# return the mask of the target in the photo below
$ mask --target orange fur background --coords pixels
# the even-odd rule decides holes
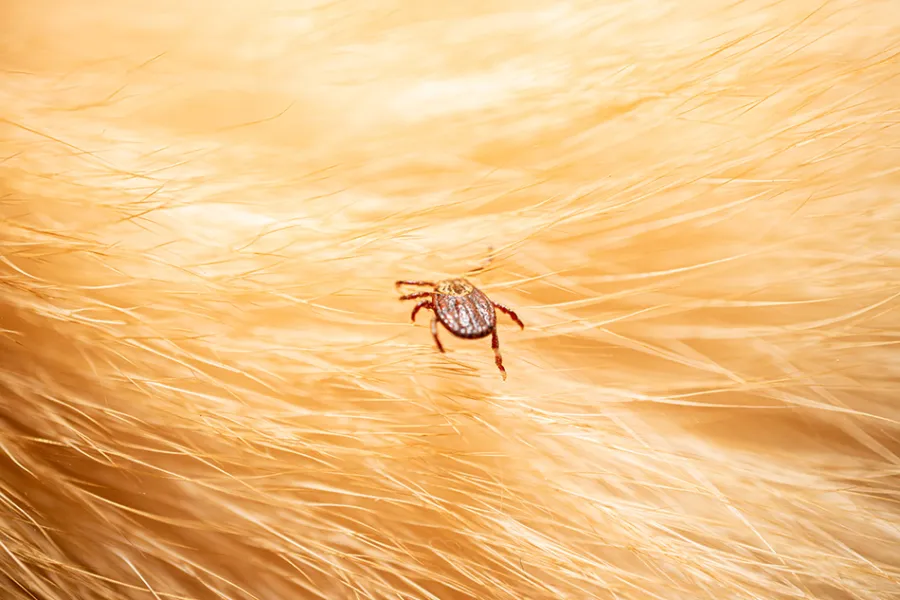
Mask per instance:
[[[384,599],[835,600],[900,598],[900,167],[900,14],[895,0],[593,1],[158,2],[14,0],[0,10],[0,597],[4,599]],[[453,277],[484,263],[492,247],[495,260],[476,284],[524,318],[525,332],[500,315],[500,340],[510,380],[500,380],[487,340],[463,341],[442,333],[448,354],[436,353],[423,315],[415,327],[393,289],[394,279]]]

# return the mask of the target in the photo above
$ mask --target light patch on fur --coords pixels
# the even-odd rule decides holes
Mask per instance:
[[[489,109],[511,101],[519,94],[526,92],[536,93],[541,89],[548,89],[558,84],[560,77],[555,74],[517,68],[502,68],[489,73],[449,79],[423,81],[417,82],[396,96],[392,103],[393,110],[406,119],[418,121],[445,115]]]

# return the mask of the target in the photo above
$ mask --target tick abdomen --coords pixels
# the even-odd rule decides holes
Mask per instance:
[[[466,281],[461,279],[439,281],[434,293],[434,311],[440,323],[453,334],[461,338],[474,339],[485,337],[491,334],[496,325],[496,313],[493,305],[486,295]]]

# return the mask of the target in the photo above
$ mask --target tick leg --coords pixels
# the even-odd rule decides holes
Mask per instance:
[[[507,378],[507,374],[505,369],[503,365],[502,358],[499,348],[499,339],[498,334],[495,328],[492,334],[492,348],[494,352],[495,356],[495,361],[496,365],[501,372],[504,382]]]
[[[395,282],[395,288],[398,288],[403,285],[411,286],[430,287],[435,287],[436,283],[429,281],[413,281],[401,280]]]
[[[433,317],[431,323],[431,332],[437,347],[440,352],[443,353],[445,352],[444,348],[439,338],[438,333],[438,321],[436,317]]]
[[[428,297],[432,297],[433,293],[431,292],[415,292],[417,293],[408,294],[397,298],[402,301],[407,300],[422,298]]]
[[[425,300],[418,303],[413,309],[411,315],[411,321],[415,323],[416,314],[422,309],[426,309],[433,310],[434,308],[433,304],[431,300]]]
[[[492,303],[496,308],[508,315],[511,319],[519,325],[522,330],[525,327],[523,323],[515,312],[507,307],[498,303]]]

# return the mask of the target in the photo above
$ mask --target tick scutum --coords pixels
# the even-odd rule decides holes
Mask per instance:
[[[496,326],[496,314],[493,304],[485,294],[464,280],[447,280],[439,283],[434,292],[434,311],[438,319],[450,333],[458,337],[468,339],[478,339],[490,335]]]

